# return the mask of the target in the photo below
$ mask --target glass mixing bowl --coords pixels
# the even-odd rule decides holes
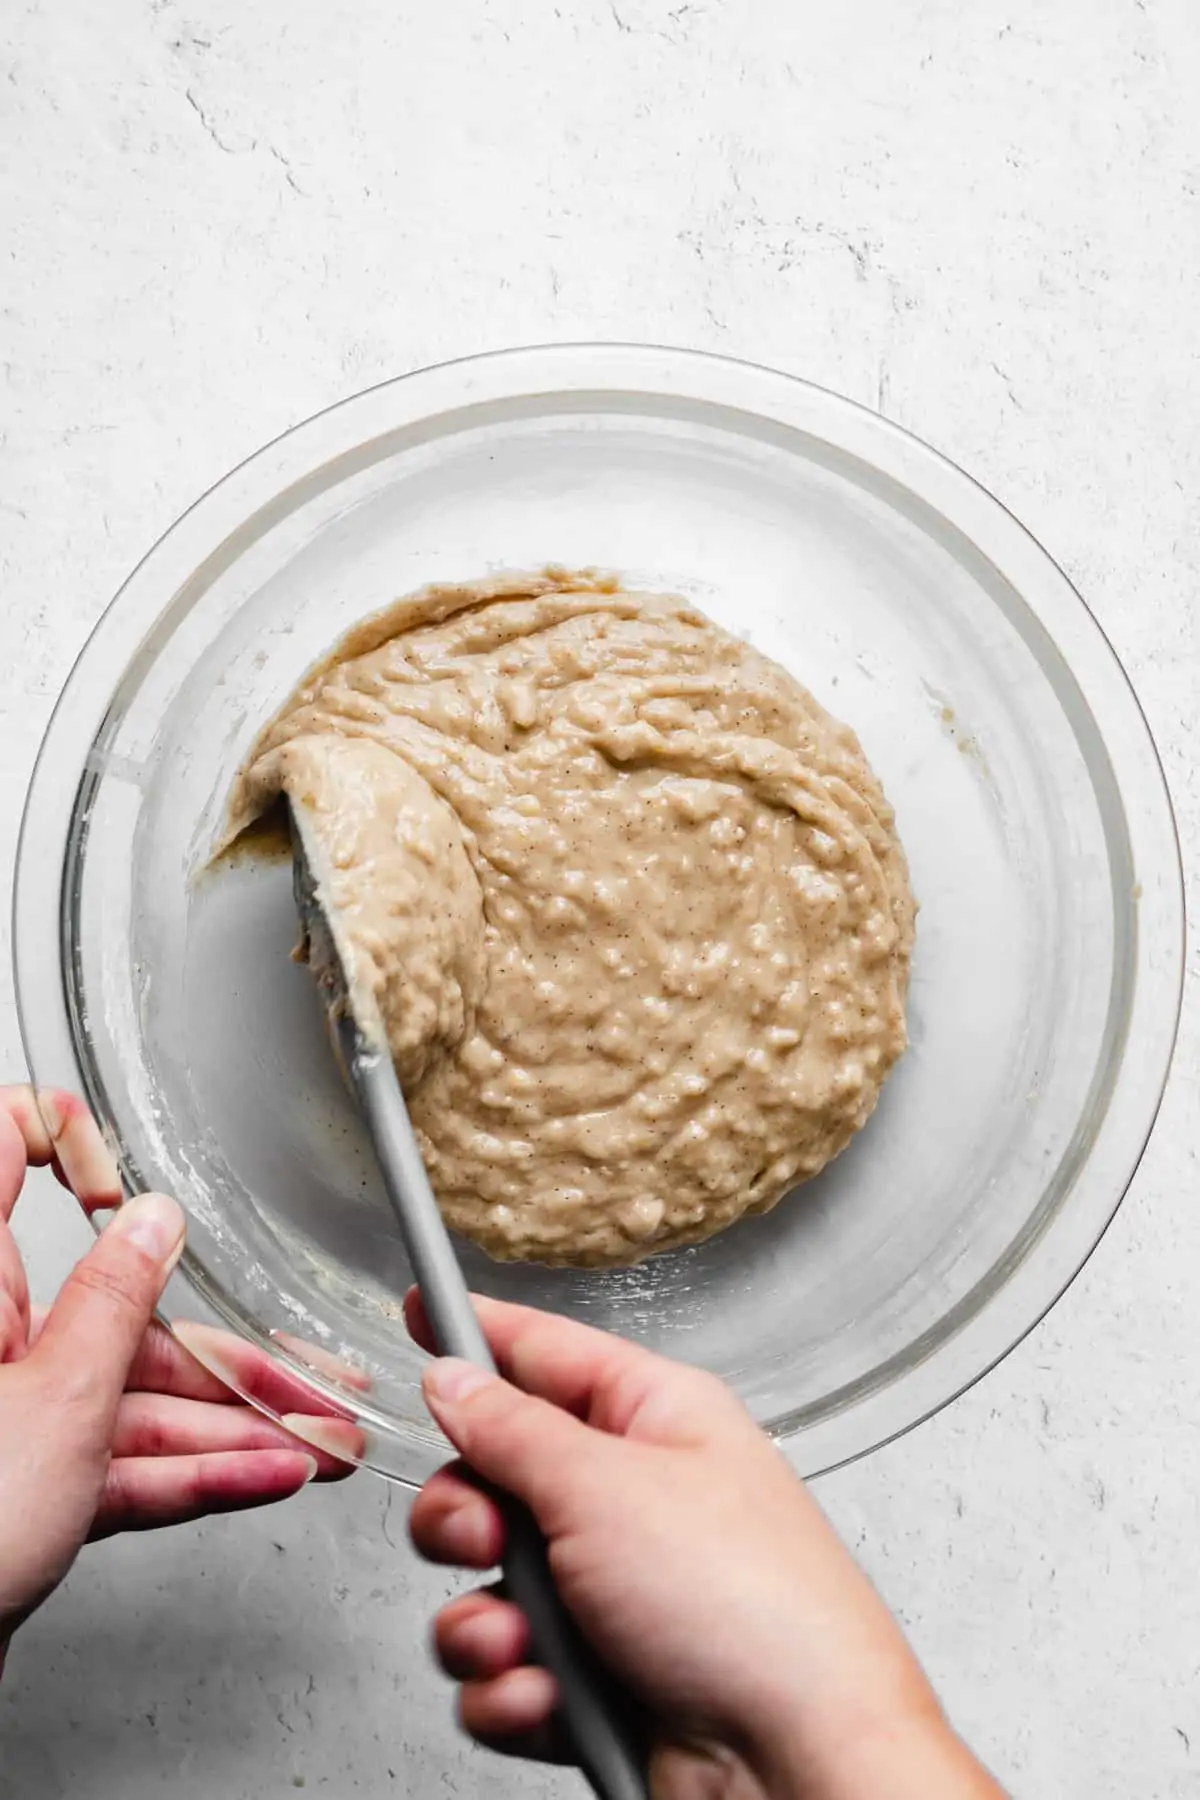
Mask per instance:
[[[603,1325],[725,1376],[806,1473],[852,1458],[916,1423],[983,1373],[1039,1319],[1093,1249],[1129,1182],[1157,1109],[1174,1040],[1182,969],[1182,887],[1170,804],[1148,727],[1113,652],[1065,576],[1004,508],[954,466],[891,424],[830,393],[749,365],[645,346],[518,350],[428,370],[366,392],[298,427],[235,470],[176,523],[133,574],[82,651],[49,728],[29,793],[16,878],[15,950],[22,1029],[35,1080],[82,1087],[118,1152],[127,1184],[176,1192],[191,1215],[185,1273],[225,1322],[362,1425],[369,1465],[415,1482],[444,1454],[419,1398],[420,1361],[399,1320],[408,1272],[360,1123],[333,1067],[308,973],[288,960],[296,932],[287,867],[258,862],[205,872],[231,777],[257,730],[309,664],[358,618],[425,582],[556,562],[612,568],[639,586],[680,591],[788,667],[857,732],[895,807],[921,907],[910,1006],[911,1045],[865,1131],[827,1171],[764,1218],[623,1273],[576,1273],[491,1264],[469,1247],[462,1254],[473,1286]]]

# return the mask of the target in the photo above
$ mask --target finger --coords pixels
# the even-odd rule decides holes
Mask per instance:
[[[88,1212],[119,1207],[123,1196],[117,1165],[85,1103],[77,1096],[60,1089],[39,1088],[35,1097],[31,1089],[7,1090],[19,1096],[14,1114],[26,1137],[30,1161],[40,1167],[49,1162],[64,1185],[70,1189]]]
[[[163,1195],[145,1195],[121,1208],[86,1257],[72,1271],[45,1321],[38,1342],[27,1361],[49,1385],[60,1411],[71,1409],[71,1428],[85,1432],[80,1448],[108,1447],[126,1379],[164,1286],[183,1249],[185,1224],[181,1208]]]
[[[308,1453],[285,1429],[249,1408],[155,1394],[127,1393],[120,1403],[112,1444],[113,1457],[163,1457],[220,1452],[278,1449]],[[327,1479],[349,1472],[343,1463],[326,1455],[317,1457],[318,1473]]]
[[[291,1334],[276,1330],[271,1333],[272,1339],[316,1373],[323,1375],[360,1393],[369,1391],[373,1382],[369,1374],[325,1350]]]
[[[562,1749],[552,1726],[558,1695],[553,1675],[538,1666],[524,1666],[510,1670],[494,1679],[468,1682],[460,1690],[458,1711],[462,1729],[491,1749],[547,1761],[559,1761]]]
[[[316,1474],[315,1460],[298,1450],[255,1450],[163,1458],[127,1457],[111,1462],[103,1496],[90,1536],[93,1541],[119,1531],[149,1529],[186,1522],[211,1515],[243,1510],[285,1499],[303,1488]]]
[[[495,1567],[502,1559],[505,1535],[502,1517],[494,1501],[473,1484],[461,1465],[451,1465],[435,1474],[420,1491],[409,1514],[409,1534],[414,1547],[426,1561],[479,1570]]]
[[[533,1309],[473,1296],[474,1305],[501,1373],[515,1385],[612,1434],[665,1443],[695,1443],[710,1434],[713,1424],[738,1406],[723,1385],[705,1373],[671,1361],[602,1330]],[[434,1340],[417,1291],[412,1289],[405,1300],[405,1321],[417,1342],[430,1349]]]
[[[127,1390],[176,1396],[181,1398],[227,1405],[241,1404],[239,1397],[222,1381],[201,1364],[171,1330],[156,1320],[151,1323],[135,1355],[126,1384]],[[249,1356],[254,1353],[254,1346],[246,1344],[241,1346]],[[237,1341],[229,1338],[230,1347]]]
[[[133,1359],[126,1382],[126,1391],[171,1394],[182,1398],[206,1401],[234,1406],[243,1404],[239,1395],[202,1365],[179,1341],[172,1331],[157,1320],[152,1320]],[[31,1310],[29,1334],[31,1348],[39,1339],[50,1309],[44,1306],[34,1306]],[[230,1352],[260,1358],[267,1365],[268,1359],[247,1342],[227,1337]],[[213,1330],[212,1337],[221,1338],[227,1335]]]
[[[423,1388],[431,1413],[455,1447],[478,1475],[522,1499],[533,1510],[547,1532],[553,1536],[568,1504],[581,1485],[598,1492],[606,1485],[610,1458],[615,1448],[612,1441],[544,1400],[526,1395],[489,1371],[452,1357],[433,1362],[424,1373]]]
[[[228,1333],[188,1321],[175,1321],[170,1333],[155,1326],[150,1366],[144,1368],[137,1358],[129,1385],[237,1404],[250,1403],[277,1418],[284,1430],[317,1454],[323,1480],[341,1478],[366,1456],[365,1432],[333,1401],[313,1391],[305,1382],[277,1364],[263,1349]],[[326,1468],[330,1462],[339,1464],[337,1472]]]
[[[465,1596],[441,1611],[434,1625],[434,1647],[443,1672],[459,1682],[491,1680],[528,1662],[530,1651],[529,1624],[518,1606],[485,1592]]]
[[[0,1085],[0,1112],[6,1113],[21,1133],[29,1163],[38,1167],[47,1166],[53,1155],[53,1146],[32,1088],[27,1085]]]
[[[339,1463],[344,1474],[352,1472],[352,1466],[367,1459],[368,1442],[366,1434],[354,1421],[295,1413],[284,1413],[279,1420],[288,1433],[313,1451],[324,1466],[326,1459]]]
[[[350,1407],[313,1390],[299,1373],[290,1371],[256,1345],[215,1328],[178,1319],[171,1325],[175,1336],[200,1363],[239,1394],[277,1415],[291,1414],[350,1419]]]
[[[8,1221],[22,1189],[28,1164],[28,1153],[25,1138],[17,1122],[3,1102],[8,1090],[0,1090],[0,1221]]]
[[[36,1167],[49,1166],[60,1184],[70,1190],[71,1185],[56,1154],[54,1144],[41,1113],[39,1098],[28,1085],[0,1087],[0,1113],[8,1117],[21,1133],[28,1165]],[[54,1090],[44,1090],[48,1094],[54,1094],[66,1102],[82,1106],[73,1097]]]
[[[10,1114],[0,1105],[0,1362],[11,1362],[23,1355],[26,1349],[29,1319],[29,1292],[23,1261],[7,1223],[24,1182],[27,1160],[24,1138]]]
[[[350,1422],[302,1413],[286,1413],[278,1424],[250,1408],[247,1402],[199,1363],[177,1340],[171,1331],[153,1319],[135,1355],[118,1414],[118,1431],[133,1396],[170,1396],[180,1401],[198,1402],[229,1413],[243,1413],[275,1435],[265,1442],[295,1448],[300,1439],[306,1452],[315,1451],[320,1481],[344,1479],[363,1456],[366,1447],[362,1432]],[[269,1372],[269,1359],[254,1346],[227,1337],[227,1345],[250,1365],[257,1359]],[[30,1347],[38,1341],[50,1309],[33,1307],[29,1327]],[[303,1392],[300,1396],[308,1405],[320,1404],[316,1398]],[[212,1332],[213,1338],[226,1338],[227,1334]]]

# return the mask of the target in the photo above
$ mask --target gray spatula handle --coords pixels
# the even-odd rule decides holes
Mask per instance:
[[[545,1541],[531,1514],[508,1496],[497,1496],[506,1514],[505,1580],[510,1595],[525,1613],[539,1660],[556,1676],[562,1710],[580,1765],[600,1800],[648,1800],[648,1780],[630,1707],[591,1652],[559,1598],[548,1563]],[[353,1057],[352,1073],[372,1135],[384,1180],[440,1351],[494,1371],[495,1366],[427,1176],[390,1056]]]

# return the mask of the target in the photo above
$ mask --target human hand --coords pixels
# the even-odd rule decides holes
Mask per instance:
[[[333,1478],[350,1472],[348,1464],[323,1450],[314,1450],[237,1400],[151,1317],[184,1244],[185,1216],[173,1200],[148,1195],[124,1205],[67,1281],[51,1309],[31,1309],[25,1271],[8,1223],[30,1165],[50,1165],[91,1212],[117,1207],[122,1200],[117,1173],[93,1119],[75,1096],[43,1091],[40,1108],[30,1088],[0,1088],[0,1668],[11,1633],[63,1578],[83,1543],[119,1531],[170,1524],[283,1499],[315,1477]],[[259,1351],[224,1334],[209,1333],[246,1391],[265,1395],[287,1381]],[[298,1383],[290,1394],[271,1393],[277,1411],[304,1411]],[[322,1419],[313,1434],[327,1443],[341,1422]]]
[[[551,1566],[562,1598],[604,1661],[646,1708],[654,1745],[651,1790],[660,1800],[980,1800],[998,1800],[1000,1791],[951,1732],[916,1661],[882,1603],[783,1459],[722,1383],[595,1330],[521,1308],[478,1300],[478,1312],[505,1381],[451,1358],[431,1364],[424,1379],[429,1409],[464,1459],[431,1478],[414,1504],[410,1529],[415,1546],[427,1559],[483,1571],[499,1562],[503,1548],[502,1514],[471,1477],[503,1487],[531,1508],[548,1540]],[[435,1645],[444,1669],[460,1683],[460,1716],[466,1730],[492,1748],[545,1757],[559,1756],[553,1677],[529,1663],[530,1641],[523,1616],[501,1593],[485,1589],[450,1603],[435,1622]],[[427,1350],[435,1347],[419,1298],[410,1294],[406,1312],[411,1333]]]

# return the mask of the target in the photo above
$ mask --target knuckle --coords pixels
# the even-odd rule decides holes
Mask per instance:
[[[164,1326],[152,1320],[145,1333],[138,1351],[133,1373],[133,1385],[148,1393],[171,1393],[178,1362],[177,1346]]]
[[[139,1456],[157,1458],[169,1454],[171,1447],[170,1436],[164,1422],[149,1405],[142,1404],[131,1408],[130,1422],[135,1433]]]
[[[152,1321],[143,1341],[139,1354],[138,1376],[149,1392],[165,1392],[171,1375],[173,1361],[170,1341],[162,1327]]]
[[[123,1520],[129,1509],[128,1481],[123,1463],[117,1458],[110,1463],[107,1473],[103,1499],[105,1513],[111,1522],[118,1522]]]
[[[408,1530],[410,1541],[417,1552],[427,1560],[435,1560],[441,1548],[445,1511],[435,1500],[431,1501],[422,1495],[414,1502],[409,1519]]]
[[[77,1266],[70,1279],[77,1290],[103,1300],[116,1310],[127,1312],[138,1307],[140,1283],[138,1279],[138,1272],[127,1264],[116,1265],[93,1255]]]
[[[199,1455],[192,1459],[187,1478],[184,1484],[183,1501],[183,1509],[186,1515],[195,1516],[203,1514],[209,1499],[209,1485],[205,1472],[204,1461]]]

